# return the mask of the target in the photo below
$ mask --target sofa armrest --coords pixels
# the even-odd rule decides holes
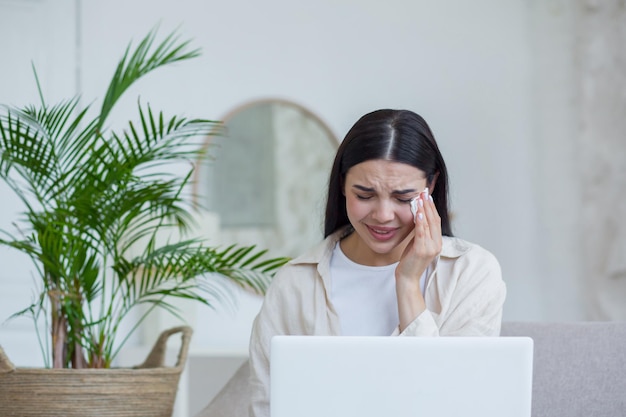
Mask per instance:
[[[216,395],[210,403],[194,417],[241,417],[248,416],[248,409],[250,394],[248,379],[250,374],[249,367],[249,362],[246,360],[240,367],[226,384]]]

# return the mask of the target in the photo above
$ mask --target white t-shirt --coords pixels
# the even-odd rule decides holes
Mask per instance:
[[[386,266],[367,266],[358,264],[350,260],[342,251],[338,242],[335,246],[330,263],[330,274],[331,280],[330,299],[338,314],[342,335],[363,336],[390,336],[399,324],[395,279],[395,270],[398,264],[397,262]],[[420,285],[423,295],[424,293],[427,270],[420,279]]]

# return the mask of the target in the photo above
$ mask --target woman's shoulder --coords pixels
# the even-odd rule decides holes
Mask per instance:
[[[457,261],[465,263],[469,263],[477,266],[480,265],[487,267],[501,269],[498,260],[492,252],[480,245],[457,237],[451,237],[443,236],[441,258],[446,258],[453,261]]]
[[[437,266],[439,273],[456,283],[455,287],[457,291],[484,291],[496,293],[500,297],[504,297],[506,293],[506,287],[499,262],[493,253],[480,245],[458,238],[444,237],[442,253]]]

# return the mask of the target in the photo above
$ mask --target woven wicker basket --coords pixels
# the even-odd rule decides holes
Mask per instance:
[[[183,326],[164,331],[160,336],[144,363],[134,368],[86,369],[75,370],[69,369],[15,368],[0,348],[0,417],[105,417],[109,416],[122,417],[171,417],[180,375],[186,361],[192,331],[190,327]],[[182,333],[182,342],[176,365],[172,367],[164,367],[167,339],[175,333]]]

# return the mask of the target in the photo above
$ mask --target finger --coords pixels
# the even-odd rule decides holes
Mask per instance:
[[[426,211],[427,207],[427,201],[420,197],[418,203],[418,211],[417,216],[418,220],[416,226],[418,226],[418,229],[416,229],[416,235],[415,248],[419,247],[423,249],[428,248],[433,246],[433,244],[438,245],[437,241],[433,237],[433,233],[431,229],[431,225]]]
[[[415,218],[416,219],[415,224],[415,237],[422,241],[427,234],[427,230],[428,224],[426,220],[426,217],[423,206],[425,205],[421,197],[417,199],[417,210]]]
[[[425,203],[423,194],[418,197],[417,202],[417,216],[418,220],[421,220],[425,227],[428,226],[427,222],[424,220],[427,220],[426,214],[424,209]]]
[[[417,210],[415,217],[415,227],[416,235],[422,237],[424,233],[425,223],[426,223],[425,218],[425,214],[421,205],[421,199],[418,199],[418,203]]]
[[[424,202],[424,207],[425,217],[429,225],[429,229],[431,234],[431,238],[438,243],[440,243],[442,239],[441,224],[441,219],[434,203],[432,196],[428,196]]]
[[[438,216],[434,207],[428,207],[428,200],[425,201],[420,197],[419,209],[417,214],[416,231],[413,246],[414,248],[420,256],[425,256],[429,258],[439,253],[441,249],[441,235],[437,236],[438,230],[435,223],[435,230],[433,231],[431,227],[432,221],[429,221],[427,217],[427,212],[430,212],[430,216]]]

